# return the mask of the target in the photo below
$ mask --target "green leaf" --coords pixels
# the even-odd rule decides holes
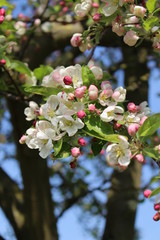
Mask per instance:
[[[52,67],[47,65],[48,66],[40,65],[40,67],[35,69],[34,70],[34,74],[37,79],[41,81],[42,81],[42,80],[45,76],[50,74],[53,70],[53,68]]]
[[[57,156],[61,150],[63,142],[63,141],[62,137],[59,141],[55,141],[54,144],[54,156]]]
[[[61,159],[69,157],[71,154],[71,147],[67,142],[63,142],[60,152],[56,155],[56,159]]]
[[[10,68],[16,70],[18,72],[26,74],[31,77],[32,75],[30,70],[23,62],[16,60],[14,60],[14,61],[10,63]]]
[[[8,7],[13,9],[15,7],[7,1],[5,0],[1,0],[0,3],[0,7]]]
[[[143,149],[143,154],[156,160],[159,160],[160,158],[160,153],[159,155],[158,150],[156,150],[153,148],[147,147]]]
[[[149,17],[146,21],[143,22],[143,26],[146,31],[150,31],[159,21],[158,17],[153,16]]]
[[[105,143],[104,141],[100,141],[97,139],[96,141],[92,141],[91,147],[92,153],[93,151],[94,156],[98,155],[101,151]]]
[[[157,0],[148,0],[146,4],[147,10],[148,8],[149,13],[151,13],[155,10],[156,6]]]
[[[152,177],[150,181],[150,184],[160,181],[160,176],[154,176],[156,177]]]
[[[149,198],[154,196],[160,193],[160,187],[157,187],[157,188],[153,190],[151,194],[150,193]]]
[[[90,136],[95,137],[104,141],[114,142],[118,143],[119,141],[119,136],[118,134],[114,134],[113,128],[112,128],[111,124],[101,121],[100,117],[98,116],[91,116],[87,118],[85,118],[84,123],[85,121],[85,126],[83,130],[82,131],[86,133],[86,134]]]
[[[71,89],[58,88],[54,88],[41,86],[27,86],[26,88],[25,86],[25,91],[29,93],[40,95],[43,95],[45,97],[49,97],[51,95],[56,95],[60,92],[64,91],[65,92],[72,92],[73,89],[69,88]]]
[[[89,86],[91,84],[96,84],[97,82],[97,81],[94,75],[88,66],[82,66],[82,75],[83,83],[85,86]]]
[[[137,136],[140,137],[150,136],[151,135],[155,132],[156,132],[157,129],[160,128],[160,113],[156,114],[155,114],[147,118],[143,124],[139,129],[137,133]]]

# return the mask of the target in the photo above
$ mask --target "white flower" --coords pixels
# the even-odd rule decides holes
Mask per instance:
[[[21,21],[17,21],[14,26],[16,30],[16,33],[21,36],[25,34],[26,32],[26,23],[25,23]]]
[[[117,102],[124,102],[126,98],[126,89],[123,88],[123,87],[119,87],[115,89],[113,95],[112,93],[112,98]]]
[[[66,68],[62,66],[57,68],[51,73],[51,74],[44,77],[42,81],[42,86],[49,87],[55,87],[60,86],[64,87],[65,86],[63,80],[62,75],[61,77],[60,71],[61,69],[65,69]]]
[[[121,136],[119,136],[120,141],[117,145],[116,143],[112,144],[109,145],[106,150],[107,154],[107,160],[110,165],[117,166],[115,165],[125,166],[125,167],[129,165],[130,161],[131,151],[129,149],[129,144],[125,137]]]
[[[137,115],[133,113],[129,113],[125,120],[126,122],[126,124],[124,125],[128,126],[133,123],[139,123],[140,121],[140,117]]]
[[[126,44],[130,46],[134,46],[137,42],[139,38],[140,37],[138,37],[136,32],[132,30],[129,30],[125,35],[123,39],[123,40]]]
[[[60,100],[58,96],[52,95],[48,98],[47,103],[41,106],[42,114],[46,119],[50,120],[55,127],[57,126],[58,120],[57,118],[58,114],[58,109],[60,102]]]
[[[142,118],[144,116],[149,116],[151,112],[150,108],[146,106],[148,105],[147,101],[145,101],[141,103],[137,108],[138,112],[137,116],[140,118]]]
[[[61,104],[60,102],[60,105],[58,113],[61,115],[72,115],[78,112],[79,111],[84,109],[84,107],[83,103],[79,102],[68,101],[64,100],[64,102],[63,100]]]
[[[72,78],[73,86],[74,88],[78,88],[78,87],[82,86],[83,82],[82,79],[81,70],[81,66],[78,64],[74,65],[76,66],[68,66],[70,67],[60,69],[60,75],[62,79],[66,76],[68,76]]]
[[[77,16],[82,17],[86,16],[90,10],[92,5],[92,1],[88,0],[83,0],[81,4],[76,4],[75,9],[74,10]]]
[[[102,10],[103,10],[104,15],[107,17],[115,13],[117,10],[119,6],[123,6],[124,2],[124,0],[108,0],[106,1],[107,0],[103,1],[106,2],[106,6],[104,6]]]
[[[29,107],[25,108],[24,113],[27,117],[26,118],[27,121],[31,121],[31,120],[35,119],[39,112],[39,108],[38,104],[33,101],[30,101],[29,103]]]
[[[97,66],[93,66],[90,68],[94,75],[97,80],[98,80],[102,79],[103,75],[103,72],[101,68]]]
[[[124,112],[123,108],[119,106],[110,106],[105,109],[104,110],[100,116],[101,120],[105,122],[111,122],[113,120],[122,120],[123,118],[124,117],[118,114],[123,114]]]
[[[63,116],[60,120],[60,121],[59,125],[61,130],[64,131],[66,131],[67,132],[69,136],[71,136],[75,135],[78,130],[78,129],[82,129],[84,127],[84,123],[78,118],[75,120],[70,116]]]

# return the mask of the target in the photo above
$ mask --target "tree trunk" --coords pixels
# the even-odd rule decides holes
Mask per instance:
[[[20,145],[18,141],[20,137],[24,134],[26,129],[28,125],[24,117],[24,104],[17,102],[13,102],[9,101],[8,104],[11,115],[11,121],[13,125],[15,141],[17,148],[17,157],[20,163],[20,166],[23,179],[24,189],[24,224],[21,225],[26,228],[21,232],[22,228],[19,229],[19,235],[17,235],[17,240],[57,240],[58,238],[57,230],[56,225],[56,221],[54,215],[54,208],[51,196],[49,181],[49,175],[46,160],[40,158],[37,151],[28,149],[25,145]]]
[[[111,188],[108,193],[107,211],[106,224],[103,235],[102,240],[133,240],[135,231],[134,227],[137,205],[141,176],[141,165],[133,160],[132,164],[130,165],[128,169],[123,172],[120,172],[115,170],[112,175],[112,184]],[[146,62],[147,51],[142,48],[130,48],[125,46],[122,51],[123,51],[124,62],[127,66],[125,73],[125,86],[127,89],[127,100],[134,102],[138,104],[148,98],[148,82],[146,81],[148,78],[147,60]]]

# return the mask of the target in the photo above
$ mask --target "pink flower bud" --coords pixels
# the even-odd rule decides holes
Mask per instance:
[[[71,150],[71,155],[76,158],[80,155],[80,148],[77,147],[73,147]]]
[[[90,104],[89,103],[88,108],[90,112],[95,112],[96,108],[95,109],[95,104]]]
[[[139,124],[133,123],[129,125],[128,128],[128,133],[130,136],[134,136],[138,130],[140,126],[138,125]]]
[[[73,34],[73,35],[70,41],[70,42],[73,47],[79,47],[81,45],[82,41],[82,34],[80,33],[77,33]]]
[[[111,83],[108,81],[103,81],[101,84],[101,89],[103,90],[108,89],[112,89]]]
[[[86,86],[84,86],[77,88],[75,91],[75,96],[80,99],[83,97],[87,88]]]
[[[160,203],[155,203],[154,206],[154,210],[159,211],[160,209]]]
[[[77,166],[77,160],[73,160],[75,161],[70,162],[70,165],[71,169],[75,169]]]
[[[155,221],[159,221],[160,219],[160,213],[158,211],[153,217],[154,222]]]
[[[78,140],[78,144],[81,146],[86,146],[87,143],[86,142],[84,138],[79,138]]]
[[[152,192],[150,189],[146,189],[146,191],[145,189],[143,193],[145,198],[149,198],[149,197]]]
[[[139,38],[140,37],[138,37],[136,32],[132,30],[131,30],[127,32],[123,39],[126,44],[130,46],[134,46]]]
[[[5,10],[6,9],[2,8],[0,10],[0,15],[5,16]]]
[[[144,163],[144,158],[142,154],[137,154],[135,157],[136,160],[140,163]]]
[[[6,64],[6,60],[5,59],[1,59],[0,62],[1,65],[5,65]]]
[[[113,128],[116,130],[118,130],[123,126],[117,122],[114,122]]]
[[[28,136],[24,135],[20,138],[19,143],[21,144],[25,144],[25,142],[27,137]]]
[[[144,125],[143,124],[147,118],[147,116],[143,116],[139,123],[140,125]]]
[[[112,98],[116,101],[118,102],[120,94],[120,92],[119,91],[115,91],[112,95]]]
[[[60,6],[64,6],[65,5],[65,1],[60,1],[59,5],[60,3]]]
[[[62,13],[65,13],[69,10],[67,6],[63,7],[62,11],[64,12]]]
[[[63,78],[63,82],[67,85],[71,85],[72,83],[72,78],[70,76],[66,76]]]
[[[81,110],[77,112],[77,117],[81,119],[83,119],[86,115],[87,114],[83,111],[85,110]]]
[[[94,85],[90,85],[88,90],[89,94],[89,99],[92,100],[96,100],[98,97],[98,88]]]
[[[98,115],[102,114],[101,113],[99,109],[96,109],[97,116]]]
[[[144,7],[140,6],[135,6],[133,12],[133,13],[135,16],[143,18],[145,14],[146,10]]]
[[[137,110],[137,109],[136,105],[132,102],[131,102],[129,103],[128,103],[127,107],[129,112],[135,113]]]
[[[68,100],[69,100],[73,101],[75,96],[74,95],[73,93],[69,93],[68,96]]]
[[[0,24],[2,24],[4,20],[4,16],[2,15],[0,15]]]
[[[105,153],[105,150],[103,148],[100,153],[102,155],[106,154]]]
[[[101,18],[101,14],[97,13],[95,14],[94,14],[93,18],[94,22],[99,22]]]
[[[38,17],[36,20],[35,18],[34,24],[36,27],[40,26],[41,22],[41,21]]]
[[[92,7],[95,8],[99,8],[99,4],[97,3],[92,3]]]

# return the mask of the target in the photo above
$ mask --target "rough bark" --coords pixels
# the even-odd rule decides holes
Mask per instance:
[[[107,211],[106,224],[103,235],[102,240],[133,240],[134,238],[135,229],[134,228],[138,197],[140,185],[141,175],[141,166],[138,162],[133,162],[131,166],[126,170],[124,172],[114,171],[112,176],[111,187],[110,191],[108,193]],[[137,104],[147,99],[148,95],[148,83],[146,80],[146,74],[148,74],[148,71],[146,63],[146,59],[147,53],[146,49],[140,48],[132,48],[124,47],[122,51],[123,51],[124,62],[125,62],[127,67],[125,71],[125,85],[128,90],[127,99],[136,103]]]
[[[24,145],[20,145],[18,141],[20,137],[24,132],[27,127],[27,123],[24,119],[24,107],[22,103],[14,102],[9,101],[8,104],[11,115],[11,121],[13,125],[14,132],[15,142],[17,146],[17,157],[20,163],[21,171],[23,179],[24,189],[24,217],[25,233],[19,238],[17,235],[17,239],[29,240],[57,240],[58,238],[57,230],[56,225],[56,221],[54,217],[54,207],[52,202],[49,181],[49,174],[46,161],[40,158],[37,151],[32,151],[25,146]]]

